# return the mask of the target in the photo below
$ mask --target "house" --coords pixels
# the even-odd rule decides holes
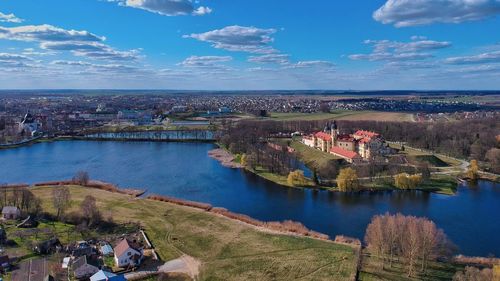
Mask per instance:
[[[89,261],[85,255],[74,260],[71,266],[73,273],[74,278],[78,280],[86,280],[90,278],[92,276],[99,271],[99,268],[87,262]]]
[[[2,218],[6,220],[16,220],[20,218],[21,216],[21,212],[18,207],[12,206],[4,206],[2,210]]]
[[[124,281],[126,280],[123,275],[117,275],[110,272],[104,271],[105,270],[101,270],[99,271],[90,277],[90,281]]]
[[[42,242],[35,246],[33,250],[37,253],[41,255],[45,255],[52,254],[58,252],[62,249],[62,245],[59,240],[60,239],[54,238],[50,239]]]
[[[138,266],[142,262],[143,256],[143,248],[134,241],[131,241],[125,238],[117,244],[117,245],[114,249],[114,254],[115,264],[119,267],[123,268],[128,267],[134,267]]]

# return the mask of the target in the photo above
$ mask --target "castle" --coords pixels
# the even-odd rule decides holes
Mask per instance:
[[[380,135],[380,134],[373,132],[361,130],[356,131],[354,134],[340,134],[340,133],[335,120],[332,124],[328,124],[323,131],[318,132],[307,136],[303,136],[302,143],[309,146],[345,159],[348,163],[358,163],[365,159],[369,159],[376,156],[383,156],[391,153],[391,150]]]

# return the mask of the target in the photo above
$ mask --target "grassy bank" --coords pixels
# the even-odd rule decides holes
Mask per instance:
[[[441,174],[436,174],[431,176],[429,180],[420,184],[416,189],[422,191],[438,193],[438,194],[453,195],[455,194],[458,184],[456,178],[453,176]],[[366,180],[362,182],[363,189],[376,190],[401,190],[394,185],[394,180],[391,178],[385,178],[381,179],[375,179],[371,181]]]
[[[314,168],[318,168],[327,165],[329,161],[342,159],[332,154],[323,152],[319,150],[309,147],[297,140],[293,140],[290,145],[295,150],[299,157],[301,161],[309,167]]]
[[[311,179],[307,179],[306,178],[307,182],[305,185],[301,186],[297,186],[289,184],[287,180],[287,176],[280,175],[278,174],[272,173],[262,168],[258,167],[254,170],[255,169],[246,169],[249,171],[265,179],[273,182],[280,185],[289,187],[302,188],[315,187],[316,185]]]
[[[178,257],[185,253],[202,261],[200,280],[291,280],[295,279],[308,280],[350,280],[355,273],[355,257],[353,248],[331,242],[308,238],[268,233],[242,223],[199,210],[145,199],[136,199],[125,195],[75,186],[71,186],[71,210],[76,211],[80,203],[87,194],[96,197],[98,206],[104,216],[112,216],[116,222],[140,222],[163,260],[170,260]],[[51,189],[47,187],[35,187],[33,192],[42,199],[44,210],[54,213],[51,203]]]

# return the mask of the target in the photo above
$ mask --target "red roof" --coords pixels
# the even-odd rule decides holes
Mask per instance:
[[[314,135],[318,138],[320,138],[326,141],[330,141],[332,140],[331,135],[323,132],[319,132]]]
[[[368,143],[372,140],[369,138],[365,138],[367,137],[360,139],[359,142],[362,143]]]
[[[338,137],[337,141],[338,139],[338,141],[349,142],[354,142],[354,138],[349,136],[350,135],[345,135]]]
[[[114,248],[114,252],[117,257],[121,256],[124,253],[129,249],[133,249],[139,252],[140,252],[139,246],[135,243],[128,240],[129,239],[124,239]]]
[[[346,150],[342,148],[338,147],[335,146],[330,149],[330,153],[338,155],[345,158],[353,159],[360,156],[355,152]]]
[[[371,138],[378,137],[381,136],[377,133],[369,131],[362,130],[358,130],[354,135],[362,136],[364,137]]]

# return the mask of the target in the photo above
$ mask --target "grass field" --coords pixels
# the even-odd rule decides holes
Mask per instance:
[[[367,120],[388,121],[392,121],[396,120],[401,121],[413,121],[413,115],[408,113],[389,112],[361,111],[335,110],[329,113],[271,113],[270,118],[271,120],[282,121],[288,121],[303,120],[307,121],[322,120],[334,119],[341,120]]]
[[[255,170],[249,170],[253,173],[261,177],[278,184],[281,185],[291,187],[296,187],[289,184],[287,180],[287,176],[284,176],[276,174],[260,168],[256,168]],[[316,185],[315,184],[311,179],[307,179],[307,184],[303,186],[299,186],[302,187],[313,187]]]
[[[71,186],[72,209],[77,210],[79,204],[87,194],[97,198],[98,207],[104,215],[112,215],[116,222],[140,222],[151,239],[154,246],[163,260],[175,259],[185,253],[198,259],[203,263],[199,280],[350,280],[355,273],[355,257],[353,248],[331,242],[301,237],[273,234],[260,231],[248,225],[203,211],[162,202],[134,198],[124,195],[93,189]],[[32,190],[42,200],[44,210],[54,212],[50,203],[51,192],[49,187],[37,187]]]
[[[300,159],[309,167],[318,168],[326,164],[332,160],[337,160],[342,159],[329,153],[326,153],[316,149],[309,147],[298,141],[295,140],[291,142],[290,146],[295,149],[298,154]]]
[[[405,265],[394,261],[392,269],[388,266],[383,270],[382,270],[379,259],[371,256],[367,253],[364,253],[362,259],[362,266],[358,280],[363,281],[416,281],[420,280],[435,281],[440,281],[451,280],[455,272],[462,269],[461,267],[446,263],[431,262],[427,271],[425,274],[421,273],[411,277],[407,277]]]

